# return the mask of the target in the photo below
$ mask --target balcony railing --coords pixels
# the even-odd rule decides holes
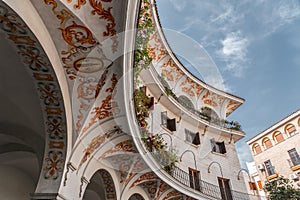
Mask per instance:
[[[200,187],[198,191],[201,193],[214,198],[217,199],[222,199],[222,197],[220,187],[206,182],[202,180],[199,180],[199,183]],[[174,167],[174,168],[171,174],[174,178],[183,184],[189,187],[190,187],[190,177],[188,173],[177,167]],[[260,200],[260,197],[256,195],[252,195],[247,193],[240,192],[231,190],[231,193],[232,199],[227,199],[230,200]]]

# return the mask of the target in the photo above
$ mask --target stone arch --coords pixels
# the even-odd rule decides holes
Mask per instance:
[[[145,200],[142,195],[141,195],[137,193],[136,193],[132,195],[131,196],[129,199],[130,200]]]
[[[291,124],[287,124],[284,128],[285,132],[287,136],[287,137],[291,136],[295,134],[297,130],[295,126],[296,125]]]
[[[115,184],[110,173],[106,170],[105,169],[101,169],[94,173],[94,174],[90,180],[89,183],[86,188],[85,192],[83,196],[83,200],[117,200],[117,194]]]
[[[273,145],[269,137],[266,137],[262,139],[262,146],[266,149],[271,148]]]
[[[262,152],[261,146],[257,143],[256,143],[252,145],[252,151],[254,155],[258,154]]]
[[[284,140],[283,134],[279,131],[275,131],[272,136],[272,137],[276,144],[277,143],[278,143]]]
[[[35,15],[35,11],[30,2],[24,1],[16,3],[10,2],[9,6],[1,0],[0,5],[0,10],[1,22],[0,20],[1,53],[2,59],[1,72],[6,78],[0,80],[5,82],[8,86],[3,93],[7,96],[1,99],[1,103],[11,109],[6,116],[6,120],[1,116],[0,121],[3,125],[2,134],[7,135],[12,135],[13,137],[5,141],[4,145],[9,151],[6,150],[5,154],[11,154],[10,159],[17,159],[23,155],[23,161],[17,165],[25,175],[39,174],[34,179],[34,191],[27,191],[29,198],[29,193],[34,193],[33,198],[55,198],[58,194],[64,168],[68,145],[67,136],[67,124],[64,99],[62,93],[60,81],[58,79],[57,73],[52,64],[39,39],[42,39],[33,33],[39,30],[45,30],[42,23],[38,20],[32,21],[28,20],[29,15]],[[1,106],[0,111],[4,114],[5,107]],[[5,52],[9,52],[10,56],[6,56]],[[23,11],[20,7],[27,7]],[[13,116],[15,120],[10,120]],[[52,49],[52,53],[56,51]]]

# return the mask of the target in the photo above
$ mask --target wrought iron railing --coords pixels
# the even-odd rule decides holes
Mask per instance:
[[[214,198],[217,199],[222,199],[222,196],[221,192],[220,187],[206,182],[202,180],[199,180],[199,183],[200,187],[196,190],[203,194]],[[190,175],[186,172],[183,170],[177,167],[174,167],[171,174],[170,175],[178,181],[187,186],[190,187]],[[229,198],[226,200],[260,200],[260,198],[259,196],[241,192],[231,190],[231,194],[232,198],[233,199]]]

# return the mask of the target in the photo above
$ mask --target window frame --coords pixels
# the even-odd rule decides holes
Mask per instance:
[[[287,135],[291,137],[292,136],[293,136],[297,133],[297,129],[295,125],[291,124],[290,124],[286,126],[285,130]],[[288,131],[291,129],[294,129],[292,131]]]
[[[293,148],[289,150],[288,149],[288,153],[290,157],[290,159],[294,167],[295,166],[300,165],[300,157],[296,149],[297,148]]]
[[[270,176],[271,176],[275,174],[276,174],[275,171],[275,169],[270,160],[266,160],[264,163],[267,175]]]
[[[198,146],[201,144],[200,136],[199,132],[195,132],[188,130],[190,129],[185,129],[185,141],[187,141],[187,142],[192,144]]]
[[[217,153],[224,155],[227,153],[226,146],[224,141],[220,142],[221,141],[215,141],[214,137],[213,139],[212,137],[211,142],[212,152]]]
[[[162,113],[161,111],[161,125],[165,127],[167,129],[172,132],[176,131],[176,118],[174,118],[172,119],[167,116],[167,111],[163,111]]]
[[[267,138],[264,138],[262,142],[263,146],[265,149],[269,149],[269,148],[273,147],[272,140],[271,142],[270,138],[266,137]],[[270,146],[266,145],[267,142],[270,142]]]
[[[262,150],[261,146],[257,143],[255,143],[252,148],[252,150],[254,154],[255,155],[256,155],[262,152]],[[259,147],[259,151],[257,151],[257,147]]]
[[[280,131],[275,131],[277,132],[274,132],[273,136],[273,140],[277,143],[279,143],[285,140],[284,136],[283,135]],[[280,140],[278,140],[278,136],[280,136]]]

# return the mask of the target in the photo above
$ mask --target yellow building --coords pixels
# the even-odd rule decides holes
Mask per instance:
[[[300,150],[300,136],[299,132],[300,122],[300,110],[296,111],[268,128],[251,139],[247,141],[252,153],[261,181],[262,179],[263,186],[266,181],[269,181],[281,175],[292,180],[297,189],[300,185],[299,179],[300,169],[300,158],[299,154]]]

